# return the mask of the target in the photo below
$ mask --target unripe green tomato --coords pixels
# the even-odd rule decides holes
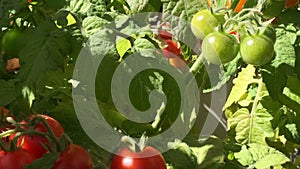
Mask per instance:
[[[272,59],[274,55],[274,48],[272,40],[271,40],[267,37],[264,35],[250,35],[246,37],[245,37],[241,43],[240,46],[240,51],[243,61],[249,64],[255,65],[256,66],[260,66],[265,64],[272,60]]]
[[[9,56],[9,58],[18,57],[19,52],[21,48],[21,41],[23,36],[23,32],[19,30],[15,29],[12,29],[5,33],[2,39],[3,50],[4,50],[6,56]]]
[[[205,37],[202,43],[202,53],[205,59],[211,63],[219,65],[222,64],[232,61],[237,55],[239,50],[239,44],[236,38],[232,35],[228,33],[220,32],[213,32],[211,33]]]
[[[282,11],[285,7],[285,0],[267,0],[264,4],[262,9],[263,17],[266,18],[272,18],[280,15]]]
[[[219,25],[219,24],[223,24],[225,21],[224,16],[211,13],[211,11],[210,11],[206,9],[200,11],[194,15],[191,21],[191,29],[194,35],[200,39],[204,39],[205,36],[212,32],[216,31],[216,30]]]

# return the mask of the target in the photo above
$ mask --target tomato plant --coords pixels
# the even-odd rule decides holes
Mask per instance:
[[[300,97],[299,20],[300,16],[299,0],[179,0],[175,1],[161,0],[149,0],[142,3],[134,0],[0,0],[0,36],[1,40],[0,65],[0,106],[8,109],[10,113],[1,115],[0,144],[3,154],[10,154],[17,147],[26,149],[32,153],[34,160],[27,168],[50,168],[54,167],[76,168],[73,164],[82,168],[101,168],[120,167],[124,164],[145,168],[153,165],[150,160],[158,160],[153,168],[184,169],[207,168],[216,169],[247,168],[267,168],[298,169],[300,162],[299,152],[300,138]],[[166,138],[168,143],[160,140],[150,143],[152,147],[165,147],[166,151],[147,158],[133,158],[142,155],[149,148],[136,152],[123,149],[119,153],[127,154],[128,158],[114,154],[116,148],[121,144],[119,140],[113,140],[105,134],[100,134],[107,128],[121,136],[126,135],[138,138],[142,135],[158,138],[167,131],[174,131],[172,136]],[[51,122],[42,123],[35,114],[46,113],[57,120],[64,128],[46,129],[44,123],[52,127]],[[102,114],[106,121],[96,122],[93,127],[97,132],[93,134],[98,140],[91,136],[77,111],[83,111],[83,118],[88,123]],[[207,127],[212,128],[214,124],[211,117],[219,124],[213,134],[205,134]],[[98,145],[98,141],[105,141],[114,150],[108,150]],[[168,62],[178,69],[163,70]],[[94,100],[101,112],[88,105]],[[24,158],[16,157],[14,163],[22,162]],[[89,85],[84,79],[89,77],[93,84]],[[72,144],[68,147],[71,141],[82,148],[76,148]],[[6,164],[3,168],[14,167],[14,164]],[[176,134],[184,135],[184,139],[177,138]],[[201,101],[192,99],[198,94]],[[197,83],[193,88],[191,78]],[[89,56],[84,54],[92,54],[91,63]],[[98,72],[94,77],[90,72]],[[122,73],[119,79],[116,72]],[[130,83],[125,80],[133,79]],[[160,50],[165,57],[161,57]],[[147,116],[147,121],[142,120]]]
[[[64,151],[62,151],[60,155],[56,161],[52,169],[66,169],[70,168],[75,169],[91,169],[93,168],[93,164],[92,159],[90,155],[86,150],[79,146],[74,144],[70,144]]]
[[[206,9],[198,12],[194,15],[191,21],[191,25],[192,25],[191,29],[195,36],[201,39],[204,39],[205,36],[212,32],[216,31],[217,27],[218,29],[219,24],[223,24],[225,19],[224,20],[224,16],[216,14],[210,13],[212,12]]]
[[[232,35],[228,33],[220,32],[213,32],[206,36],[203,41],[202,46],[202,53],[205,59],[209,61],[210,63],[217,64],[226,63],[234,59],[236,56],[239,50],[239,45],[237,39]]]
[[[242,40],[240,50],[242,57],[242,58],[246,63],[255,65],[259,66],[263,65],[267,63],[273,58],[274,54],[274,48],[272,40],[271,40],[267,37],[264,35],[251,35],[246,37]]]
[[[29,164],[34,160],[34,158],[30,153],[23,149],[20,149],[15,151],[9,152],[0,151],[0,168],[11,169],[22,169],[24,165]]]
[[[154,169],[152,168],[161,169],[166,169],[166,166],[165,161],[161,154],[155,149],[153,147],[147,146],[140,152],[132,152],[132,151],[125,148],[121,149],[113,158],[111,164],[110,169],[137,169],[141,168],[146,169]]]

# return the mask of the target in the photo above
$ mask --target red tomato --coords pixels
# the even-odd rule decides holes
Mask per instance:
[[[48,150],[43,146],[45,145],[50,146],[50,144],[46,138],[41,136],[33,135],[26,135],[24,136],[19,138],[18,141],[18,146],[23,146],[21,147],[31,153],[34,157],[39,158],[43,156]],[[62,126],[54,119],[53,118],[46,115],[38,115],[44,118],[52,130],[54,134],[57,138],[59,138],[64,134],[64,130]],[[35,126],[34,130],[46,133],[47,131],[46,127],[40,122],[40,123]],[[34,116],[29,117],[32,119]]]
[[[164,57],[167,58],[172,58],[177,56],[180,55],[181,51],[181,49],[178,43],[170,39],[169,39],[165,41],[168,46],[166,48],[162,49]]]
[[[164,39],[172,39],[172,37],[173,35],[167,31],[169,29],[169,25],[168,27],[166,23],[165,22],[162,26],[162,30],[158,30],[158,32],[161,38]]]
[[[35,159],[30,153],[23,149],[19,149],[19,150],[11,152],[8,152],[0,151],[0,168],[3,169],[22,169],[25,164],[30,164]]]
[[[14,58],[7,60],[6,72],[7,71],[8,72],[12,71],[17,70],[20,68],[19,58]]]
[[[288,8],[296,6],[298,4],[299,0],[286,0],[285,5],[286,8]]]
[[[67,149],[62,152],[52,168],[53,169],[89,169],[93,168],[93,164],[92,159],[90,155],[86,150],[79,146],[74,144],[70,144],[67,148]]]
[[[118,154],[113,157],[111,164],[110,169],[166,169],[166,164],[164,159],[160,152],[153,148],[154,147],[147,146],[145,149],[140,152],[133,152],[129,150],[126,148],[121,149],[118,153]]]

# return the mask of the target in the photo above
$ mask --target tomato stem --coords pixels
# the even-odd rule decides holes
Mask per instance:
[[[56,146],[58,152],[60,152],[64,150],[64,148],[60,143],[58,139],[55,135],[53,131],[49,125],[43,117],[39,116],[35,116],[32,120],[32,121],[37,120],[39,121],[37,122],[42,122],[45,127],[46,127],[48,135],[47,133],[45,136],[48,136],[51,140],[52,141],[53,141]]]
[[[250,125],[249,125],[250,127],[248,141],[249,145],[251,143],[253,128],[254,117],[257,110],[258,102],[260,101],[260,97],[262,89],[263,84],[262,79],[261,77],[259,80],[258,78],[257,84],[258,82],[258,86],[255,98],[253,104],[252,109],[251,107],[250,120]]]
[[[196,75],[198,71],[202,68],[203,64],[203,57],[202,52],[197,59],[191,67],[189,71],[195,75],[195,73]]]

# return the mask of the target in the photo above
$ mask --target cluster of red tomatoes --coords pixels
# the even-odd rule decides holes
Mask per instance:
[[[85,149],[78,145],[67,142],[63,137],[66,137],[62,125],[50,116],[40,114],[28,116],[28,120],[23,120],[20,122],[16,122],[13,116],[9,115],[8,109],[1,108],[1,140],[0,163],[0,168],[11,169],[22,169],[26,164],[30,164],[34,161],[42,157],[46,154],[52,152],[59,152],[60,154],[56,161],[53,165],[51,169],[91,169],[93,165],[92,159],[89,153]]]

